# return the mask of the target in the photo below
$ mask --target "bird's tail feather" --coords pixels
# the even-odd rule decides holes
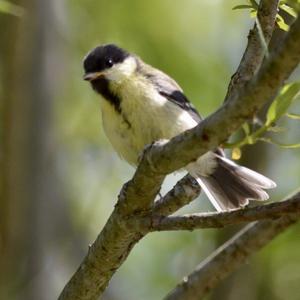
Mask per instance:
[[[222,156],[216,155],[217,165],[212,174],[208,176],[204,176],[200,174],[192,174],[208,197],[211,202],[218,211],[228,210],[246,206],[249,202],[249,200],[259,200],[263,201],[268,199],[270,197],[264,189],[268,189],[276,187],[276,183],[264,176],[254,171],[236,164],[230,160]]]

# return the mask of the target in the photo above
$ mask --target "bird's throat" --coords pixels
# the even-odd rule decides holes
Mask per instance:
[[[121,99],[112,92],[109,85],[109,81],[107,79],[103,78],[99,78],[99,79],[92,81],[91,84],[94,90],[98,93],[102,95],[104,99],[110,103],[118,113],[121,113]]]

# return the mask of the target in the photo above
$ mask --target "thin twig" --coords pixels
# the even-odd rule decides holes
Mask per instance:
[[[272,221],[259,221],[248,225],[213,253],[205,260],[189,275],[185,277],[182,282],[175,287],[163,300],[194,300],[201,299],[221,281],[241,265],[253,254],[269,243],[274,238],[298,220],[299,220],[299,215],[288,215]],[[299,200],[299,192],[294,197]]]
[[[253,77],[260,67],[265,55],[268,48],[267,48],[273,32],[275,23],[276,15],[278,11],[278,6],[279,0],[262,0],[259,5],[256,22],[254,23],[254,27],[250,31],[248,37],[248,42],[240,63],[229,84],[227,93],[224,102],[231,98],[235,95],[242,86]]]
[[[300,215],[300,194],[297,194],[291,199],[284,201],[253,207],[226,212],[203,213],[178,216],[171,216],[167,217],[155,216],[151,218],[147,217],[138,221],[143,222],[144,226],[150,226],[150,230],[153,231],[190,230],[205,228],[220,228],[225,226],[254,221],[268,219],[275,219],[287,215]]]

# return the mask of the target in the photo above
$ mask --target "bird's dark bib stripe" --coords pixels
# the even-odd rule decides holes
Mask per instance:
[[[109,82],[107,79],[103,78],[100,78],[91,82],[93,89],[102,95],[115,109],[118,113],[121,113],[121,102],[120,98],[111,92],[109,88]]]
[[[125,115],[121,108],[121,99],[110,91],[109,86],[109,81],[104,78],[100,78],[91,82],[93,89],[99,93],[103,96],[105,100],[107,100],[122,117],[125,123],[127,124],[128,128],[131,128],[131,124]]]
[[[201,117],[197,110],[195,108],[189,101],[186,97],[181,91],[177,90],[175,90],[171,92],[166,92],[162,90],[160,90],[159,93],[161,95],[168,99],[170,101],[177,105],[181,108],[189,113],[196,122],[199,122],[201,119]]]

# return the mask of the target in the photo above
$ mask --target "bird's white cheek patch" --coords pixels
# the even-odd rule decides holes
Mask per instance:
[[[128,57],[121,63],[115,65],[110,69],[105,72],[105,76],[108,80],[118,82],[123,80],[127,78],[132,75],[136,68],[136,62],[134,58],[132,57]]]

